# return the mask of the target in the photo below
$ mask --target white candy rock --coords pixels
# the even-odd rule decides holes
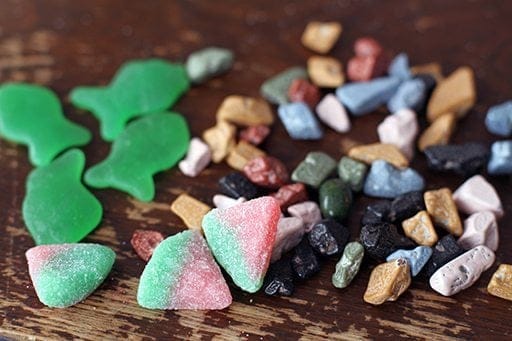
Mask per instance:
[[[495,216],[491,211],[483,211],[472,214],[464,223],[464,231],[462,235],[458,240],[458,244],[464,249],[468,250],[480,245],[484,245],[494,251],[498,250],[499,238],[498,228]]]
[[[216,194],[213,198],[213,202],[215,206],[216,207],[222,209],[231,207],[244,202],[247,200],[243,197],[241,197],[237,199],[232,198],[228,196],[220,194]]]
[[[191,177],[195,177],[203,170],[207,167],[211,160],[211,151],[208,145],[199,138],[193,137],[190,142],[186,157],[183,160],[179,162],[178,166],[184,175]]]
[[[378,125],[377,130],[378,135],[381,142],[395,145],[409,160],[413,158],[414,155],[415,141],[417,134],[418,136],[419,128],[415,111],[408,109],[402,109],[393,114],[388,116]]]
[[[335,95],[331,94],[327,94],[316,106],[316,111],[318,116],[321,121],[334,130],[340,133],[344,133],[349,131],[351,127],[350,119],[344,107],[341,102],[337,99]]]
[[[503,216],[503,210],[501,201],[495,189],[490,183],[486,181],[484,177],[480,175],[475,175],[463,183],[453,194],[453,198],[459,210],[467,214],[471,214],[483,211],[492,211],[498,219]]]
[[[299,218],[303,221],[305,228],[305,232],[309,232],[317,222],[319,222],[322,218],[320,209],[317,203],[312,201],[305,201],[288,207],[288,212],[291,216]]]

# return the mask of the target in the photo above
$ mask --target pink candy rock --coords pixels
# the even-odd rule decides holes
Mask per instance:
[[[486,181],[484,177],[480,175],[475,175],[463,183],[453,194],[453,198],[458,208],[463,212],[467,214],[471,214],[483,211],[492,211],[498,219],[503,216],[503,210],[501,201],[495,189],[490,183]]]
[[[289,251],[299,244],[305,232],[304,225],[303,221],[299,218],[295,217],[281,217],[278,223],[276,235],[271,258],[271,263],[275,262],[281,258],[283,254]]]
[[[211,152],[209,146],[200,139],[196,137],[191,139],[186,157],[178,164],[179,169],[187,176],[191,177],[195,177],[203,170],[207,167],[211,160]]]
[[[304,222],[305,232],[309,232],[317,222],[318,223],[322,219],[321,212],[319,207],[317,203],[312,201],[305,201],[288,207],[288,212],[291,216],[299,218]]]
[[[318,104],[316,107],[316,112],[320,120],[328,126],[334,130],[340,133],[344,133],[349,131],[351,127],[350,120],[346,111],[344,107],[341,102],[337,99],[335,95],[331,94],[327,94]]]
[[[472,214],[464,223],[464,231],[462,235],[458,240],[458,244],[464,249],[468,250],[479,245],[484,245],[494,251],[498,250],[499,238],[498,228],[496,219],[493,213],[489,211],[483,211]]]
[[[381,142],[395,145],[409,160],[414,157],[415,139],[418,133],[419,129],[415,111],[407,109],[402,109],[391,115],[387,116],[383,122],[376,128]]]

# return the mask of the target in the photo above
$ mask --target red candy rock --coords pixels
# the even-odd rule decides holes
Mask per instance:
[[[240,140],[242,140],[250,143],[257,146],[257,145],[261,144],[268,135],[270,133],[270,129],[268,126],[264,125],[255,125],[257,126],[252,126],[248,127],[240,132]]]
[[[270,188],[278,188],[287,183],[289,179],[289,175],[285,165],[279,160],[273,157],[267,156],[261,156],[253,159],[244,166],[243,171],[246,177],[252,182],[260,186]]]
[[[284,212],[288,207],[294,204],[308,200],[308,196],[306,188],[304,184],[300,183],[296,183],[294,184],[286,185],[281,187],[277,192],[272,194],[272,195],[278,202],[281,208]]]
[[[369,37],[361,37],[355,41],[354,46],[354,51],[356,55],[361,57],[366,56],[377,56],[383,53],[383,49],[381,45],[373,38]]]
[[[320,99],[320,93],[319,89],[308,81],[304,79],[295,79],[290,85],[288,89],[288,97],[291,102],[304,102],[312,108],[314,108]]]
[[[139,229],[134,231],[130,242],[134,250],[140,258],[147,262],[151,257],[155,248],[157,247],[164,238],[160,232],[151,230],[143,230]]]
[[[347,65],[347,76],[352,81],[367,81],[379,76],[383,75],[386,71],[389,63],[389,59],[382,47],[374,38],[367,37],[357,39],[354,45],[355,57],[350,59]]]

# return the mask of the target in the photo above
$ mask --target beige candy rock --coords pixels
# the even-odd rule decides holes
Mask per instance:
[[[377,128],[377,132],[381,143],[390,144],[394,145],[410,160],[414,156],[415,140],[419,130],[416,114],[414,111],[407,109],[402,109],[395,113],[386,117],[383,122],[380,123]]]
[[[395,301],[409,286],[411,282],[410,268],[406,260],[402,258],[392,261],[380,264],[374,268],[370,276],[368,285],[363,297],[365,302],[375,305],[379,305],[387,301]]]
[[[265,100],[256,98],[236,95],[232,95],[225,98],[219,108],[218,108],[216,116],[218,121],[227,121],[236,125],[242,126],[271,125],[274,121],[274,117],[270,105]]]
[[[429,282],[432,289],[445,296],[451,296],[463,290],[468,288],[476,282],[484,271],[491,267],[495,259],[495,255],[493,251],[484,245],[480,245],[468,251],[439,268],[431,277]]]
[[[475,175],[463,183],[454,193],[453,197],[458,208],[463,212],[467,214],[472,214],[481,211],[490,211],[494,213],[498,219],[503,216],[503,209],[501,201],[494,187],[481,175]]]
[[[226,161],[230,167],[237,170],[242,171],[245,165],[251,160],[259,156],[264,156],[266,152],[264,152],[255,146],[245,141],[241,140],[236,146],[236,147],[231,150],[228,156]]]
[[[322,22],[314,21],[309,23],[308,23],[302,36],[301,39],[302,44],[309,49],[322,54],[329,52],[338,39],[342,31],[342,25],[337,22]]]
[[[469,67],[460,67],[449,76],[438,83],[432,94],[427,107],[427,119],[432,122],[441,115],[450,112],[452,112],[456,114],[458,118],[463,117],[467,112],[476,103],[476,91],[473,70]]]
[[[444,78],[441,65],[438,63],[433,62],[431,63],[424,64],[412,66],[409,71],[414,75],[423,74],[427,74],[433,76],[437,82],[439,82]]]
[[[314,225],[319,222],[322,218],[320,209],[317,203],[313,201],[305,201],[288,207],[287,211],[291,216],[299,218],[303,221],[306,232],[310,232]]]
[[[278,223],[274,245],[271,258],[271,262],[274,262],[280,259],[283,254],[292,249],[300,243],[305,232],[304,225],[303,221],[299,218],[295,217],[281,217]]]
[[[230,151],[235,145],[236,126],[224,121],[219,121],[215,126],[208,129],[204,131],[203,135],[203,139],[208,145],[212,153],[211,157],[213,162],[218,163],[222,161],[226,157]]]
[[[313,56],[308,59],[307,64],[307,69],[309,77],[314,84],[319,87],[326,88],[335,88],[340,86],[344,83],[345,79],[343,71],[343,67],[341,63],[336,59],[332,57],[317,56]]]
[[[497,270],[493,275],[487,287],[487,291],[492,295],[505,299],[512,301],[512,265],[508,264],[500,264]]]
[[[453,199],[451,190],[447,188],[442,188],[438,190],[426,191],[424,194],[424,199],[426,208],[434,223],[434,224],[438,225],[446,230],[451,234],[457,236],[461,236],[463,231],[462,224],[455,203]]]
[[[495,216],[491,211],[481,211],[473,214],[464,221],[464,231],[462,235],[458,240],[458,244],[464,249],[468,250],[480,245],[484,245],[494,251],[498,250],[499,238],[498,228]]]
[[[178,196],[171,204],[171,211],[181,218],[185,224],[189,228],[198,230],[202,232],[202,220],[205,214],[211,210],[211,207],[207,205],[193,197],[185,193]]]
[[[432,246],[436,244],[438,240],[438,237],[433,225],[431,219],[429,215],[426,211],[420,211],[415,215],[403,221],[402,224],[403,229],[406,236],[416,242],[417,244],[427,246]]]
[[[359,161],[363,162],[367,164],[371,164],[372,162],[380,159],[388,162],[396,167],[401,168],[407,167],[409,163],[408,159],[404,155],[394,144],[377,143],[362,145],[358,145],[349,149],[348,156]]]
[[[418,141],[418,148],[423,152],[427,147],[435,145],[443,145],[448,144],[455,128],[456,124],[456,115],[452,113],[445,113],[435,119],[424,131],[421,135]]]

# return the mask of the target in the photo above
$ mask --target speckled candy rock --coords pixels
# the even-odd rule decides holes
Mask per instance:
[[[308,239],[311,247],[319,254],[323,256],[329,256],[341,253],[350,238],[350,233],[348,228],[331,219],[324,219],[313,226],[312,230],[308,234]]]
[[[361,225],[373,224],[377,223],[386,222],[387,220],[391,205],[391,200],[380,200],[371,204],[366,207],[361,218]]]
[[[322,183],[336,168],[336,161],[326,154],[318,151],[308,153],[304,160],[297,166],[293,172],[291,177],[293,181],[301,182],[316,188],[318,188]]]
[[[508,264],[500,264],[499,268],[493,275],[487,287],[487,290],[489,294],[505,299],[512,301],[512,265]]]
[[[447,235],[440,239],[432,250],[433,252],[431,257],[427,263],[424,267],[423,271],[427,277],[430,277],[435,271],[448,262],[453,259],[464,253],[464,249],[461,248],[457,243],[455,239],[452,235]]]
[[[420,211],[425,210],[425,205],[422,191],[411,191],[403,194],[395,198],[391,203],[388,220],[393,223],[399,223],[406,219],[411,217]]]
[[[365,225],[361,228],[360,238],[361,242],[365,248],[367,254],[373,258],[379,260],[383,260],[390,254],[400,248],[407,249],[413,248],[416,245],[411,240],[398,233],[395,225],[383,222],[381,223],[377,223]]]
[[[362,162],[358,161],[344,155],[339,161],[337,170],[339,178],[349,185],[353,192],[357,192],[361,191],[363,187],[366,174],[368,168],[367,165]]]
[[[432,254],[432,248],[425,246],[419,246],[412,250],[398,250],[389,255],[386,259],[388,262],[393,260],[402,258],[407,260],[410,267],[411,273],[413,277],[417,275],[425,265],[431,256]]]
[[[440,172],[453,172],[465,177],[473,175],[477,173],[486,166],[489,155],[488,148],[483,144],[472,142],[457,145],[453,144],[447,145],[440,145],[427,147],[424,151],[429,169]]]
[[[289,179],[289,174],[283,162],[276,158],[263,155],[265,156],[257,156],[245,164],[243,171],[246,177],[252,182],[260,186],[268,188],[278,188],[286,184]]]
[[[261,86],[260,91],[261,95],[271,103],[279,105],[288,103],[288,90],[292,81],[299,78],[306,79],[308,77],[306,69],[302,67],[291,67],[281,72],[269,79],[264,82]]]
[[[323,130],[312,112],[308,106],[308,105],[302,102],[293,102],[295,103],[283,104],[278,107],[278,114],[286,130],[291,138],[297,140],[317,140],[322,138],[324,134]]]
[[[231,304],[232,298],[228,287],[217,264],[216,264],[204,239],[197,231],[188,230],[167,238],[159,244],[145,268],[141,276],[137,294],[137,300],[140,305],[146,308],[175,310],[182,309],[202,309],[206,310],[223,309]]]
[[[203,219],[203,230],[213,254],[219,263],[232,278],[236,285],[248,292],[257,292],[263,284],[263,279],[267,270],[270,260],[274,243],[277,227],[281,212],[278,202],[274,198],[265,196],[225,209],[215,209],[209,212]]]
[[[375,305],[380,305],[387,301],[395,301],[409,286],[411,282],[411,278],[409,266],[405,259],[398,259],[392,261],[380,264],[374,268],[370,276],[367,289],[364,294],[363,298],[365,302]]]
[[[187,75],[193,83],[201,83],[211,78],[221,74],[229,70],[233,63],[233,53],[228,49],[217,47],[208,47],[191,53],[187,59],[185,67],[186,67]]]
[[[342,257],[336,265],[335,272],[332,277],[332,282],[334,286],[341,289],[347,287],[351,282],[354,278],[358,272],[364,256],[364,247],[359,242],[355,241],[347,244],[344,249]]]
[[[96,244],[61,244],[57,245],[46,245],[34,247],[28,250],[26,254],[30,276],[39,300],[44,304],[50,307],[66,308],[83,300],[88,296],[104,281],[111,269],[115,259],[115,253],[110,249],[104,246]]]

